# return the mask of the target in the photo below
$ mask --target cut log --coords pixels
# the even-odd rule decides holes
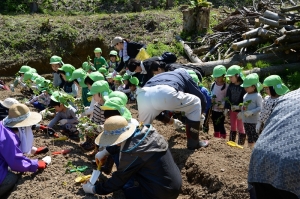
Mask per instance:
[[[273,42],[276,44],[278,44],[286,42],[299,42],[300,40],[300,35],[292,35],[290,36],[284,35],[278,38]]]
[[[284,34],[289,35],[300,35],[300,29],[294,29],[296,30],[285,31]]]
[[[183,31],[188,33],[193,32],[202,32],[202,33],[207,31],[209,27],[210,9],[211,8],[201,7],[192,7],[194,8],[189,8],[182,11],[183,15]]]
[[[277,21],[262,17],[259,17],[259,22],[264,24],[269,25],[276,27],[280,27],[279,22]]]
[[[261,42],[262,41],[264,40],[261,38],[253,38],[251,39],[245,40],[235,43],[233,43],[231,47],[232,47],[233,50],[237,51],[241,49],[243,47],[247,47],[253,45],[255,45]]]
[[[183,47],[185,52],[189,58],[192,63],[202,63],[202,62],[194,53],[193,55],[193,50],[186,44],[184,42],[179,36],[174,37],[176,38],[176,40],[180,42]]]
[[[266,18],[277,21],[280,19],[285,19],[285,17],[284,16],[280,16],[279,14],[272,12],[268,10],[266,10],[263,15],[264,18]]]
[[[167,0],[166,3],[166,9],[172,8],[174,5],[174,0]]]
[[[259,20],[259,18],[255,18],[254,28],[256,28],[260,27],[260,23],[261,24]]]
[[[211,47],[208,45],[203,46],[199,47],[200,48],[193,49],[193,53],[198,55],[202,55],[210,50]],[[187,44],[187,42],[184,43]]]
[[[210,50],[203,58],[202,61],[205,62],[210,55],[217,49],[218,49],[218,47],[222,45],[224,42],[221,42],[217,44],[211,49]]]
[[[279,74],[287,71],[288,70],[290,72],[295,71],[299,71],[299,69],[300,63],[291,63],[289,64],[283,64],[271,66],[264,68],[255,68],[251,70],[245,71],[244,72],[245,75],[247,75],[252,73],[256,73],[260,76],[266,76],[274,74]]]
[[[258,36],[263,38],[266,39],[271,39],[273,40],[277,38],[275,34],[271,31],[261,28],[260,30],[259,28],[258,35]]]
[[[233,57],[226,59],[218,61],[213,61],[201,63],[193,63],[185,64],[192,66],[201,68],[207,76],[212,74],[213,70],[213,68],[217,65],[223,65],[227,68],[231,66],[232,65],[245,65],[249,63],[255,64],[259,60],[267,62],[271,64],[274,63],[283,62],[287,62],[291,63],[294,62],[299,61],[298,59],[299,53],[291,53],[287,55],[285,54],[280,53],[278,54],[271,53],[267,54],[251,55],[246,56],[246,55],[242,56],[236,53]],[[299,69],[299,64],[298,66],[298,71]]]
[[[267,53],[280,51],[284,51],[292,49],[300,49],[300,42],[296,43],[295,43],[283,46],[272,47],[265,50],[263,51]]]
[[[299,6],[295,6],[287,8],[281,8],[281,12],[286,12],[298,10],[299,12],[300,8],[300,4]]]
[[[242,38],[245,39],[254,38],[252,37],[257,37],[258,33],[258,31],[262,28],[257,28],[252,30],[251,30],[242,34]]]
[[[279,32],[282,36],[283,35],[285,34],[287,30],[286,31],[285,27],[284,27],[280,29]]]

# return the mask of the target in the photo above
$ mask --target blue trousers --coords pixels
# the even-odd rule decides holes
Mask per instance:
[[[33,105],[35,108],[40,110],[41,111],[45,109],[45,105],[42,104],[36,101],[36,102],[33,103]]]

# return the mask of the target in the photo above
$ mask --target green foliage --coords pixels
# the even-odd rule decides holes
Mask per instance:
[[[152,57],[153,56],[159,56],[163,54],[165,52],[171,52],[177,55],[177,56],[185,54],[183,48],[180,43],[176,42],[177,41],[173,41],[169,44],[165,44],[161,42],[153,43],[148,44],[146,50],[148,54]]]
[[[270,63],[260,60],[256,62],[255,65],[256,67],[261,68],[266,68],[270,66]]]
[[[244,68],[244,69],[249,70],[253,69],[253,65],[251,63],[247,63],[245,67]]]
[[[288,73],[286,76],[281,76],[281,77],[283,81],[290,90],[295,90],[299,88],[300,88],[300,72],[297,71],[297,72]]]

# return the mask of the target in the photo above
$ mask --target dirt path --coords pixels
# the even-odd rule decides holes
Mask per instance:
[[[248,149],[238,149],[227,146],[225,140],[212,138],[213,130],[212,125],[208,134],[202,134],[201,137],[210,140],[210,145],[206,148],[193,151],[186,149],[186,137],[184,132],[175,131],[172,126],[166,126],[156,121],[153,125],[169,142],[169,146],[176,162],[181,171],[183,181],[182,192],[178,198],[182,199],[244,199],[249,198],[247,191],[247,177],[248,167],[251,151]],[[81,185],[74,182],[76,177],[83,174],[86,175],[91,174],[95,167],[91,161],[95,158],[89,156],[78,147],[78,143],[69,140],[53,142],[50,138],[41,132],[35,132],[35,146],[48,146],[50,150],[47,155],[51,155],[51,152],[63,149],[72,149],[71,154],[52,156],[52,162],[50,166],[43,171],[34,174],[28,173],[20,174],[19,180],[14,189],[6,198],[11,199],[32,199],[45,198],[43,199],[57,198],[72,199],[83,198],[87,199],[91,198],[124,199],[123,192],[118,191],[106,196],[99,196],[85,195]],[[89,168],[84,173],[66,173],[68,161],[75,166],[88,166]],[[1,101],[7,97],[14,97],[20,100],[24,97],[17,89],[16,92],[1,91]],[[137,117],[137,110],[131,109],[134,117]],[[101,180],[106,180],[109,176],[102,175]],[[46,155],[39,155],[33,158],[41,158]],[[42,121],[46,123],[50,121]]]

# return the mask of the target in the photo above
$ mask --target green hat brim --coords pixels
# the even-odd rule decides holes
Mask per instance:
[[[282,84],[279,86],[280,85],[274,86],[273,87],[275,91],[278,95],[283,95],[287,93],[288,91],[289,93],[289,88],[283,84]]]

